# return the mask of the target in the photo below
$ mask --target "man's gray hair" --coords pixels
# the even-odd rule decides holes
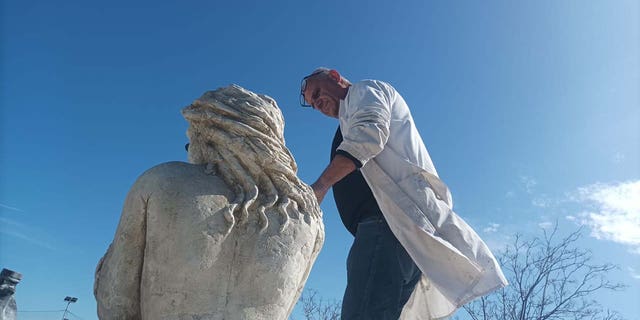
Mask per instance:
[[[329,77],[329,74],[332,69],[325,67],[319,67],[314,70],[314,71],[310,73],[307,77],[310,77],[316,75],[321,74],[327,77]],[[341,78],[341,82],[345,83],[350,85],[351,83],[350,81],[341,74],[340,73]]]
[[[326,74],[328,75],[331,69],[324,67],[318,67],[311,73],[309,74],[319,74],[321,73]]]

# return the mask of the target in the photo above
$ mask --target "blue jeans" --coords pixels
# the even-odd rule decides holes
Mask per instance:
[[[384,219],[380,217],[359,223],[354,241],[347,260],[347,286],[343,299],[341,320],[364,319],[368,320],[379,319],[398,319],[405,304],[409,298],[421,276],[421,272],[406,251],[395,237]]]

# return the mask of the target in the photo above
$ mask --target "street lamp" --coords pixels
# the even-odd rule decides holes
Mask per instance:
[[[75,297],[66,296],[64,299],[64,301],[67,301],[67,305],[64,311],[64,313],[63,315],[62,320],[68,320],[66,317],[70,303],[74,303],[79,299]]]

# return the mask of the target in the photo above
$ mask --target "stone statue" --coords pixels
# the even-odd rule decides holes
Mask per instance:
[[[188,151],[189,163],[171,162],[153,167],[140,176],[128,194],[113,242],[97,266],[94,289],[100,319],[178,319],[182,320],[209,319],[287,319],[300,294],[324,239],[324,229],[320,210],[312,190],[296,177],[297,166],[284,141],[282,114],[273,98],[250,92],[238,86],[231,86],[208,92],[181,112],[189,123],[187,134],[190,140]]]
[[[0,273],[0,320],[13,320],[17,319],[17,306],[15,300],[13,296],[16,290],[16,287],[22,278],[22,274],[5,268],[4,267]]]

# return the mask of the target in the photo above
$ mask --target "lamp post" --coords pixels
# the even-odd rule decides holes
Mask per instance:
[[[63,320],[68,320],[66,317],[69,305],[71,304],[69,303],[74,303],[79,299],[75,297],[66,296],[64,299],[64,301],[67,301],[67,305],[64,311],[64,313],[62,319]]]

